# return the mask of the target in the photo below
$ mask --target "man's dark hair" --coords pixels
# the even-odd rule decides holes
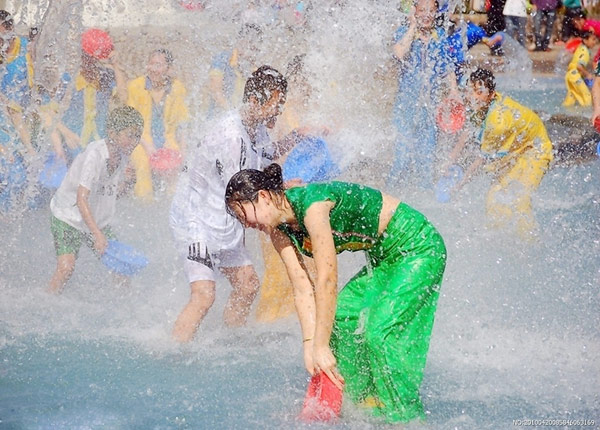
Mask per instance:
[[[130,106],[120,106],[110,111],[106,120],[106,130],[111,130],[115,132],[119,132],[130,127],[134,127],[143,130],[144,122],[142,115],[134,108]]]
[[[4,10],[0,10],[0,25],[1,25],[7,30],[13,30],[14,26],[14,21],[12,16],[8,11]]]
[[[476,70],[472,72],[469,78],[469,81],[474,84],[477,83],[481,83],[491,92],[495,91],[496,84],[495,82],[495,78],[492,72],[489,70],[481,68],[477,68]]]
[[[244,90],[243,102],[248,102],[251,97],[255,97],[261,105],[265,104],[270,98],[273,91],[278,90],[285,96],[287,93],[287,80],[280,72],[268,65],[264,65],[259,68],[247,79]]]

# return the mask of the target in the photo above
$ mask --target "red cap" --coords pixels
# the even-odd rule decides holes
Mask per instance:
[[[83,51],[89,55],[98,59],[106,59],[113,50],[114,46],[111,38],[109,34],[102,30],[93,28],[85,31],[82,35],[81,42]]]

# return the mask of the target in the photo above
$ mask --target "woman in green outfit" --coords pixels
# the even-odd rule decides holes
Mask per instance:
[[[228,209],[245,226],[259,229],[269,234],[286,267],[294,288],[295,301],[303,336],[305,366],[310,374],[322,371],[339,387],[354,401],[373,407],[375,414],[382,415],[390,422],[405,422],[425,416],[419,394],[440,286],[445,266],[446,252],[442,237],[423,215],[395,198],[365,186],[341,182],[317,183],[284,189],[280,165],[272,164],[263,171],[249,169],[241,171],[232,177],[227,187],[225,196]],[[353,277],[338,294],[337,285],[338,272],[336,254],[345,251],[366,250],[369,263]],[[317,275],[314,285],[303,266],[298,251],[315,259]]]

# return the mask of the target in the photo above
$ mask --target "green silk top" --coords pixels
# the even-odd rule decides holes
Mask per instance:
[[[332,201],[334,205],[330,213],[330,221],[336,252],[364,250],[371,248],[378,239],[379,218],[382,207],[382,195],[380,191],[361,185],[342,182],[332,182],[328,183],[314,183],[288,189],[285,194],[297,219],[299,229],[293,229],[289,224],[281,224],[278,228],[288,236],[300,252],[312,257],[312,245],[304,221],[308,209],[314,202]]]

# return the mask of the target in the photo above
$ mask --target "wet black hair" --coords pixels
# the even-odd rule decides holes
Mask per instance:
[[[439,0],[434,0],[435,5],[436,9],[436,11],[439,10]],[[417,6],[420,1],[421,0],[413,0],[413,6]]]
[[[594,37],[598,38],[598,37],[595,32],[591,31],[586,31],[581,34],[581,38],[585,40],[585,39],[589,39],[590,37]]]
[[[130,106],[120,106],[110,111],[106,120],[106,127],[107,131],[111,130],[115,132],[119,132],[130,127],[135,127],[143,130],[144,122],[142,115],[134,108]]]
[[[287,80],[280,72],[268,65],[263,65],[256,70],[247,80],[245,85],[244,92],[243,101],[248,102],[251,97],[255,97],[261,105],[265,104],[270,98],[273,91],[278,90],[285,96],[287,93]]]
[[[169,50],[164,48],[160,48],[153,51],[152,51],[149,57],[150,58],[156,54],[161,54],[163,55],[168,66],[170,66],[173,64],[174,60],[173,53]]]
[[[567,12],[571,17],[573,19],[584,19],[587,17],[587,13],[585,9],[578,7],[577,8],[573,8],[567,11]]]
[[[9,30],[13,30],[14,26],[14,21],[12,16],[8,11],[4,10],[0,10],[0,25],[2,25],[5,29]]]
[[[474,84],[477,83],[482,83],[490,92],[494,92],[496,87],[495,78],[492,72],[489,70],[481,68],[478,68],[470,74],[469,81]]]
[[[284,191],[283,179],[281,166],[273,162],[263,170],[249,169],[245,169],[238,172],[232,176],[227,185],[225,193],[225,202],[228,213],[237,218],[237,216],[233,209],[234,205],[238,207],[245,213],[241,204],[247,202],[256,202],[259,191],[263,190],[275,195],[282,195]]]

